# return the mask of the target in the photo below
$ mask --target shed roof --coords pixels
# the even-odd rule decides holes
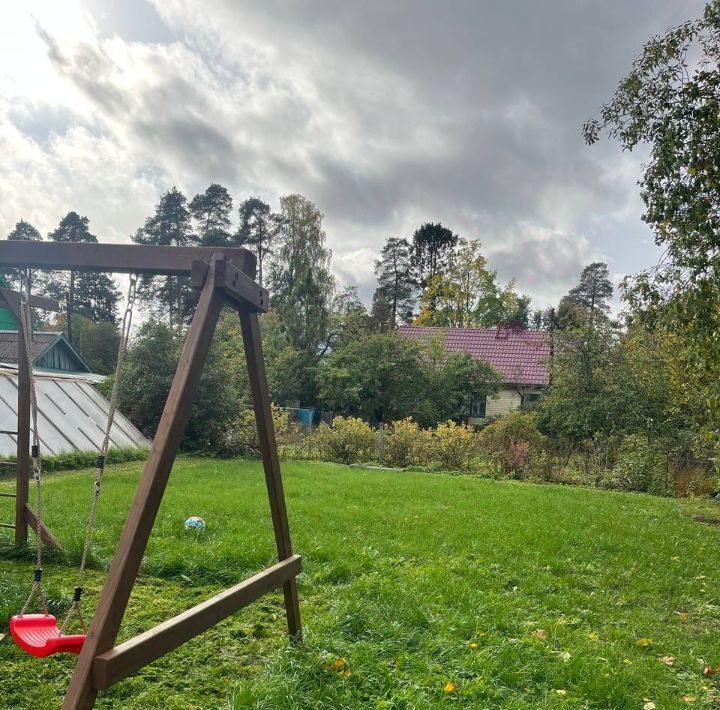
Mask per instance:
[[[78,365],[77,372],[90,372],[90,368],[82,357],[69,342],[61,332],[34,332],[31,342],[31,356],[33,363],[37,363],[45,354],[54,347],[60,347],[66,349]],[[0,363],[14,365],[18,364],[18,331],[0,331]]]
[[[401,334],[424,343],[435,337],[444,338],[444,345],[447,352],[467,353],[475,358],[484,360],[500,373],[505,383],[526,386],[541,386],[549,384],[550,337],[546,331],[528,330],[516,327],[478,328],[453,328],[410,326],[399,326]]]
[[[35,379],[38,407],[38,425],[42,452],[51,455],[76,450],[100,451],[106,423],[109,403],[87,379],[77,376],[42,375],[36,372]],[[0,370],[0,430],[17,431],[17,375],[10,370]],[[110,437],[110,447],[130,447],[149,448],[149,442],[133,424],[118,411],[116,411]],[[17,436],[0,433],[0,455],[12,455],[16,454]]]

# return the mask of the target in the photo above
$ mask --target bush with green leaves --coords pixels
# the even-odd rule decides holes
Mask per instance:
[[[503,473],[517,478],[521,478],[528,474],[533,459],[541,460],[539,454],[543,451],[544,438],[537,428],[534,414],[519,411],[510,413],[494,421],[480,433],[479,440],[482,451],[490,456],[493,461],[497,464]]]
[[[439,462],[443,468],[451,470],[468,470],[472,459],[477,449],[477,436],[473,430],[464,424],[458,424],[451,420],[440,424],[434,430],[432,440],[433,444],[432,449],[433,459]]]
[[[241,410],[229,427],[222,447],[217,451],[221,457],[230,457],[237,456],[260,457],[260,446],[256,423],[254,410],[248,407]],[[289,443],[292,433],[292,426],[289,420],[289,415],[287,411],[273,405],[271,409],[276,441],[279,448]]]
[[[404,467],[411,465],[427,466],[431,463],[432,449],[432,439],[430,430],[423,429],[410,417],[393,422],[386,427],[384,439],[383,463],[391,466]]]
[[[615,465],[605,485],[622,490],[641,492],[648,492],[661,495],[669,493],[669,488],[667,458],[657,450],[657,444],[650,441],[647,437],[637,434],[633,434],[624,437]]]
[[[321,460],[350,464],[371,461],[377,459],[378,453],[378,439],[377,434],[366,422],[359,418],[338,416],[334,418],[332,428],[322,423],[312,436],[312,445]]]

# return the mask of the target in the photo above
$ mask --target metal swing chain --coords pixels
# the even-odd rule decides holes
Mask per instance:
[[[111,431],[117,407],[117,402],[120,378],[127,350],[131,327],[137,287],[138,274],[131,274],[128,291],[126,307],[123,315],[121,333],[113,385],[109,404],[107,421],[103,440],[97,461],[93,489],[93,498],[86,526],[85,540],[73,600],[60,630],[60,635],[64,634],[73,616],[77,616],[84,633],[88,633],[81,609],[81,601],[86,565],[89,555],[96,518],[96,514],[106,462],[106,456],[110,441]]]
[[[22,618],[36,594],[39,598],[44,614],[48,615],[48,609],[42,586],[42,541],[41,534],[43,517],[42,512],[42,489],[41,485],[42,471],[42,464],[40,456],[37,401],[31,353],[32,319],[29,303],[30,293],[30,277],[24,272],[20,272],[20,285],[21,325],[24,354],[28,367],[32,433],[31,450],[33,478],[35,482],[36,500],[35,506],[37,519],[36,542],[36,565],[33,586],[19,614]]]

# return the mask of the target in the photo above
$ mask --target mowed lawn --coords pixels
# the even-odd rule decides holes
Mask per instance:
[[[283,472],[295,549],[304,556],[304,572],[299,580],[305,639],[297,648],[287,644],[281,595],[271,594],[100,696],[99,708],[419,708],[451,706],[499,708],[638,708],[715,707],[720,697],[720,677],[703,671],[720,663],[720,529],[693,521],[679,501],[574,488],[501,482],[452,475],[365,470],[315,463],[284,463]],[[126,639],[274,562],[274,546],[261,466],[257,462],[180,459],[176,464],[120,637]],[[0,641],[0,708],[56,708],[73,667],[73,657],[29,658],[6,637]],[[74,556],[79,555],[91,490],[91,471],[50,475],[45,482],[47,521]],[[94,570],[89,574],[88,601],[92,606],[103,579],[101,565],[110,559],[142,465],[130,464],[109,468],[99,514]],[[6,543],[0,555],[0,634],[28,591],[33,565],[29,557],[14,561]],[[67,562],[45,563],[48,593],[54,606],[66,602],[76,581]],[[184,519],[199,514],[208,522],[207,534],[197,536],[184,530]],[[0,498],[2,520],[11,519],[11,501]]]

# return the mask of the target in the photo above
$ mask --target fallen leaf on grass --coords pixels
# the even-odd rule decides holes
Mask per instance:
[[[340,657],[328,664],[328,667],[332,669],[339,670],[345,668],[346,664],[346,660],[344,657]]]
[[[717,671],[717,669],[711,666],[708,666],[704,668],[703,673],[704,676],[714,676]]]
[[[591,640],[596,640],[597,638],[597,632],[593,631],[588,634],[588,639]]]
[[[469,648],[473,650],[477,649],[478,648],[478,644],[474,642],[470,642],[468,645]]]
[[[648,638],[639,638],[641,639],[637,639],[635,643],[638,648],[647,648],[651,646],[652,644],[652,640]]]
[[[448,693],[448,694],[457,692],[458,688],[457,684],[451,681],[448,681],[443,687],[443,692]]]
[[[623,661],[624,664],[628,665],[632,665],[632,661],[630,659],[626,658],[624,658]]]
[[[656,706],[655,703],[649,700],[646,700],[645,704],[643,706],[643,710],[656,710]]]
[[[346,677],[348,677],[352,675],[352,671],[348,670],[344,670],[339,672],[339,675]]]
[[[542,629],[536,629],[536,630],[532,632],[532,636],[538,639],[542,640],[546,640],[548,637],[548,633],[546,630]]]
[[[560,653],[559,652],[559,657],[563,662],[567,662],[570,660],[571,656],[570,652],[565,651]]]
[[[682,700],[687,703],[691,703],[696,701],[697,700],[696,696],[692,695],[682,695]]]
[[[669,655],[665,655],[667,656],[664,656],[660,659],[662,663],[668,666],[673,666],[676,660],[673,656]]]
[[[561,689],[555,689],[554,691],[557,695],[562,696],[566,696],[567,694],[567,690]]]

